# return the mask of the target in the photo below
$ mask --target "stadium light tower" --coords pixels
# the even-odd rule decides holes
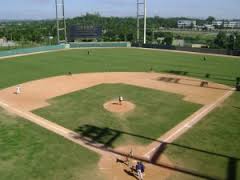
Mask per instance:
[[[58,44],[63,43],[67,43],[66,27],[65,14],[64,4],[64,0],[55,0],[56,8],[56,15],[57,31],[57,38]]]
[[[146,38],[147,22],[147,1],[145,0],[137,0],[137,39],[138,43],[140,40],[140,32],[142,28],[141,29],[140,20],[142,19],[144,20],[143,27],[144,25],[143,30],[143,43],[146,44]]]

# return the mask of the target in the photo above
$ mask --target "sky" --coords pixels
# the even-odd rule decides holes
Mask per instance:
[[[240,19],[240,0],[147,0],[148,16],[173,17],[186,17],[205,18],[209,16],[213,16],[219,19]],[[92,13],[98,12],[103,16],[136,16],[136,0],[65,0],[65,12],[67,17],[73,17],[83,15],[87,12]],[[50,19],[55,18],[55,0],[0,0],[0,19]]]

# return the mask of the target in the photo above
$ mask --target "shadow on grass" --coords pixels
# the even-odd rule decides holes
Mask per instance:
[[[209,86],[207,82],[207,86],[203,86],[203,84],[201,87],[201,83],[206,82],[208,81],[203,81],[191,79],[184,78],[175,78],[165,77],[161,77],[156,80],[161,81],[169,83],[179,84],[188,86],[199,87],[212,89],[225,90],[231,90],[228,88],[221,88],[217,87]],[[184,80],[188,80],[189,82],[192,81],[199,82],[198,86],[197,84],[186,83],[180,82],[181,79]]]
[[[221,74],[211,74],[211,72],[205,73],[191,72],[187,71],[175,70],[168,70],[164,72],[177,75],[188,76],[193,76],[201,78],[217,80],[222,81],[226,81],[231,82],[232,85],[235,85],[235,83],[239,77],[234,77]]]
[[[95,142],[102,144],[106,147],[113,147],[113,144],[116,139],[122,134],[120,131],[115,131],[111,129],[107,128],[99,128],[95,126],[86,125],[81,127],[80,127],[74,131],[77,131],[81,136],[89,138],[90,141]]]
[[[175,146],[179,148],[187,149],[193,151],[202,153],[208,155],[215,156],[228,159],[228,164],[227,175],[226,173],[227,179],[236,180],[237,168],[238,162],[240,159],[238,158],[222,154],[207,151],[183,145],[172,143],[168,143],[164,142],[148,137],[127,132],[117,130],[109,128],[103,128],[95,126],[89,125],[85,125],[80,127],[75,131],[80,135],[74,138],[83,140],[87,144],[93,147],[106,151],[123,156],[128,156],[128,153],[124,153],[116,150],[112,148],[114,141],[122,135],[126,135],[145,139],[151,142],[158,142],[159,144],[158,148],[151,154],[150,158],[135,156],[132,157],[136,160],[141,161],[155,165],[170,170],[182,173],[196,177],[212,180],[221,179],[226,179],[224,178],[216,177],[193,170],[188,169],[173,165],[162,163],[157,162],[161,154],[170,146]]]
[[[238,109],[240,110],[240,107],[234,106],[232,106],[233,108]]]

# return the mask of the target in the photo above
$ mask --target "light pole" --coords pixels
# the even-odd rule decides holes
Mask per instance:
[[[144,44],[146,44],[146,36],[147,22],[147,4],[146,6],[147,1],[145,0],[144,1]]]
[[[66,27],[65,14],[64,4],[64,0],[55,0],[56,8],[56,16],[57,32],[57,38],[58,44],[63,43],[67,43]]]
[[[140,29],[142,29],[142,25],[139,21],[143,19],[144,23],[143,21],[143,41],[144,45],[146,42],[146,38],[147,22],[147,5],[146,7],[147,0],[137,0],[137,40],[139,43],[140,39]]]

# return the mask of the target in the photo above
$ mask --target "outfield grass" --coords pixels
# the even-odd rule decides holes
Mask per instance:
[[[183,167],[197,171],[206,174],[210,176],[217,176],[223,179],[230,179],[228,180],[240,179],[240,110],[240,93],[235,93],[232,97],[225,102],[221,107],[217,108],[214,112],[210,114],[192,129],[185,134],[173,143],[179,145],[169,145],[165,152],[171,159],[174,163]],[[178,174],[172,179],[194,179],[193,177],[189,177]],[[187,147],[180,147],[185,146]]]
[[[65,127],[76,131],[84,135],[92,138],[96,141],[103,143],[109,146],[113,146],[125,143],[144,143],[144,144],[152,142],[145,138],[136,138],[135,135],[156,139],[157,138],[168,130],[169,130],[201,107],[200,105],[195,104],[188,102],[182,100],[182,96],[155,90],[120,84],[110,85],[104,84],[76,92],[50,100],[50,106],[34,111],[36,114],[53,121]],[[121,116],[115,114],[107,111],[103,108],[103,104],[108,101],[118,97],[120,94],[126,99],[132,102],[136,105],[136,109],[132,112]],[[134,134],[134,135],[128,135],[127,132]]]
[[[206,73],[211,73],[210,80],[226,84],[234,85],[236,77],[240,75],[239,66],[240,68],[240,58],[206,56],[208,61],[202,61],[204,55],[195,55],[180,53],[155,51],[138,49],[117,48],[115,49],[95,49],[90,51],[92,51],[91,55],[87,56],[87,50],[72,50],[40,54],[13,58],[2,60],[0,60],[0,88],[4,88],[21,83],[32,80],[40,79],[45,77],[61,75],[65,74],[70,71],[74,73],[93,72],[135,72],[133,71],[141,72],[148,71],[152,66],[154,70],[158,72],[171,72],[180,73],[184,71],[189,73],[186,75],[203,78]]]
[[[6,113],[6,112],[0,109],[0,180],[47,180],[59,180],[96,179],[102,179],[97,170],[97,163],[99,159],[98,155],[83,148],[63,138],[48,131],[25,120]]]

